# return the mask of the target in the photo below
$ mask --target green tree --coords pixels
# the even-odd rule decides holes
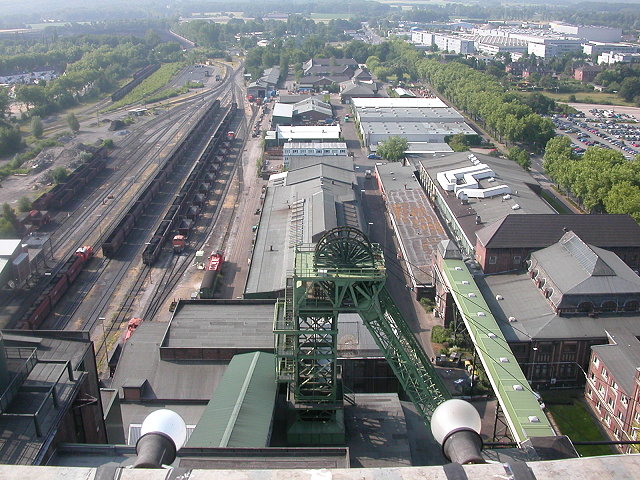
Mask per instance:
[[[69,172],[65,167],[60,166],[53,169],[51,172],[52,177],[55,183],[61,183],[65,181],[68,176]]]
[[[66,120],[71,130],[75,133],[76,133],[80,130],[80,126],[79,122],[76,117],[74,113],[70,113],[66,116]]]
[[[39,116],[35,116],[31,118],[31,131],[34,137],[39,138],[41,138],[43,134],[44,129],[42,121],[40,117]]]
[[[15,238],[16,236],[16,232],[14,226],[10,222],[3,218],[0,218],[0,238],[6,239]]]
[[[516,146],[509,149],[507,157],[511,160],[519,164],[523,169],[528,170],[530,167],[531,162],[530,161],[530,156],[527,151]]]
[[[22,138],[20,132],[17,128],[12,127],[8,125],[3,127],[1,122],[0,125],[0,155],[7,155],[12,154],[18,151],[22,144]]]
[[[452,149],[456,152],[468,151],[468,142],[467,138],[464,134],[460,133],[461,134],[456,134],[450,137],[447,142]]]
[[[634,100],[640,93],[640,78],[636,77],[630,77],[623,80],[620,87],[619,94],[623,99],[629,102]]]
[[[18,220],[17,222],[17,217],[14,210],[13,209],[9,204],[5,202],[2,207],[3,211],[3,218],[8,222],[15,228],[17,226]]]
[[[404,137],[394,136],[389,138],[384,142],[380,143],[377,150],[377,154],[386,160],[395,162],[404,159],[404,152],[408,150],[408,140]]]
[[[32,203],[30,199],[26,196],[22,196],[18,201],[18,210],[21,212],[28,212],[30,211],[32,207]]]
[[[0,88],[0,119],[6,118],[5,117],[5,116],[9,108],[10,103],[10,99],[8,95],[8,90],[5,88]]]

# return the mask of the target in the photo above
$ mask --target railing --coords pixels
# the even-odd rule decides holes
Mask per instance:
[[[14,396],[18,391],[25,380],[38,362],[37,351],[35,348],[9,347],[6,348],[7,359],[26,359],[5,390],[0,397],[0,413],[5,413],[12,401]]]

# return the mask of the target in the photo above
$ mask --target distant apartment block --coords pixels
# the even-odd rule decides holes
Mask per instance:
[[[449,35],[434,34],[434,44],[442,51],[446,51],[461,54],[473,54],[476,50],[474,41],[460,37]]]
[[[609,52],[605,52],[598,56],[597,63],[600,64],[611,65],[617,63],[636,63],[640,62],[640,53],[627,53]]]

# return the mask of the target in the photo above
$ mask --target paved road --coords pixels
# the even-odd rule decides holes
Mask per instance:
[[[433,357],[434,353],[430,342],[431,328],[439,323],[432,314],[427,314],[424,309],[411,293],[404,287],[411,282],[405,272],[404,263],[400,263],[397,258],[398,249],[386,213],[386,208],[375,179],[365,179],[365,171],[369,169],[374,170],[376,162],[381,161],[367,158],[368,152],[366,148],[362,148],[353,122],[342,122],[342,135],[346,142],[350,152],[353,153],[353,158],[365,225],[364,229],[372,241],[378,243],[384,247],[386,263],[389,275],[386,287],[412,330],[420,340],[429,358]],[[350,105],[338,105],[335,109],[337,118],[343,119],[346,113],[350,112]]]

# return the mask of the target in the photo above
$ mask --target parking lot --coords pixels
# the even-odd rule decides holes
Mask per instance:
[[[640,116],[630,112],[616,111],[616,107],[598,106],[584,110],[577,114],[569,116],[554,115],[552,119],[557,129],[558,133],[566,135],[571,139],[574,152],[581,156],[587,148],[593,146],[620,151],[626,158],[630,160],[640,153],[640,124],[638,120]]]

